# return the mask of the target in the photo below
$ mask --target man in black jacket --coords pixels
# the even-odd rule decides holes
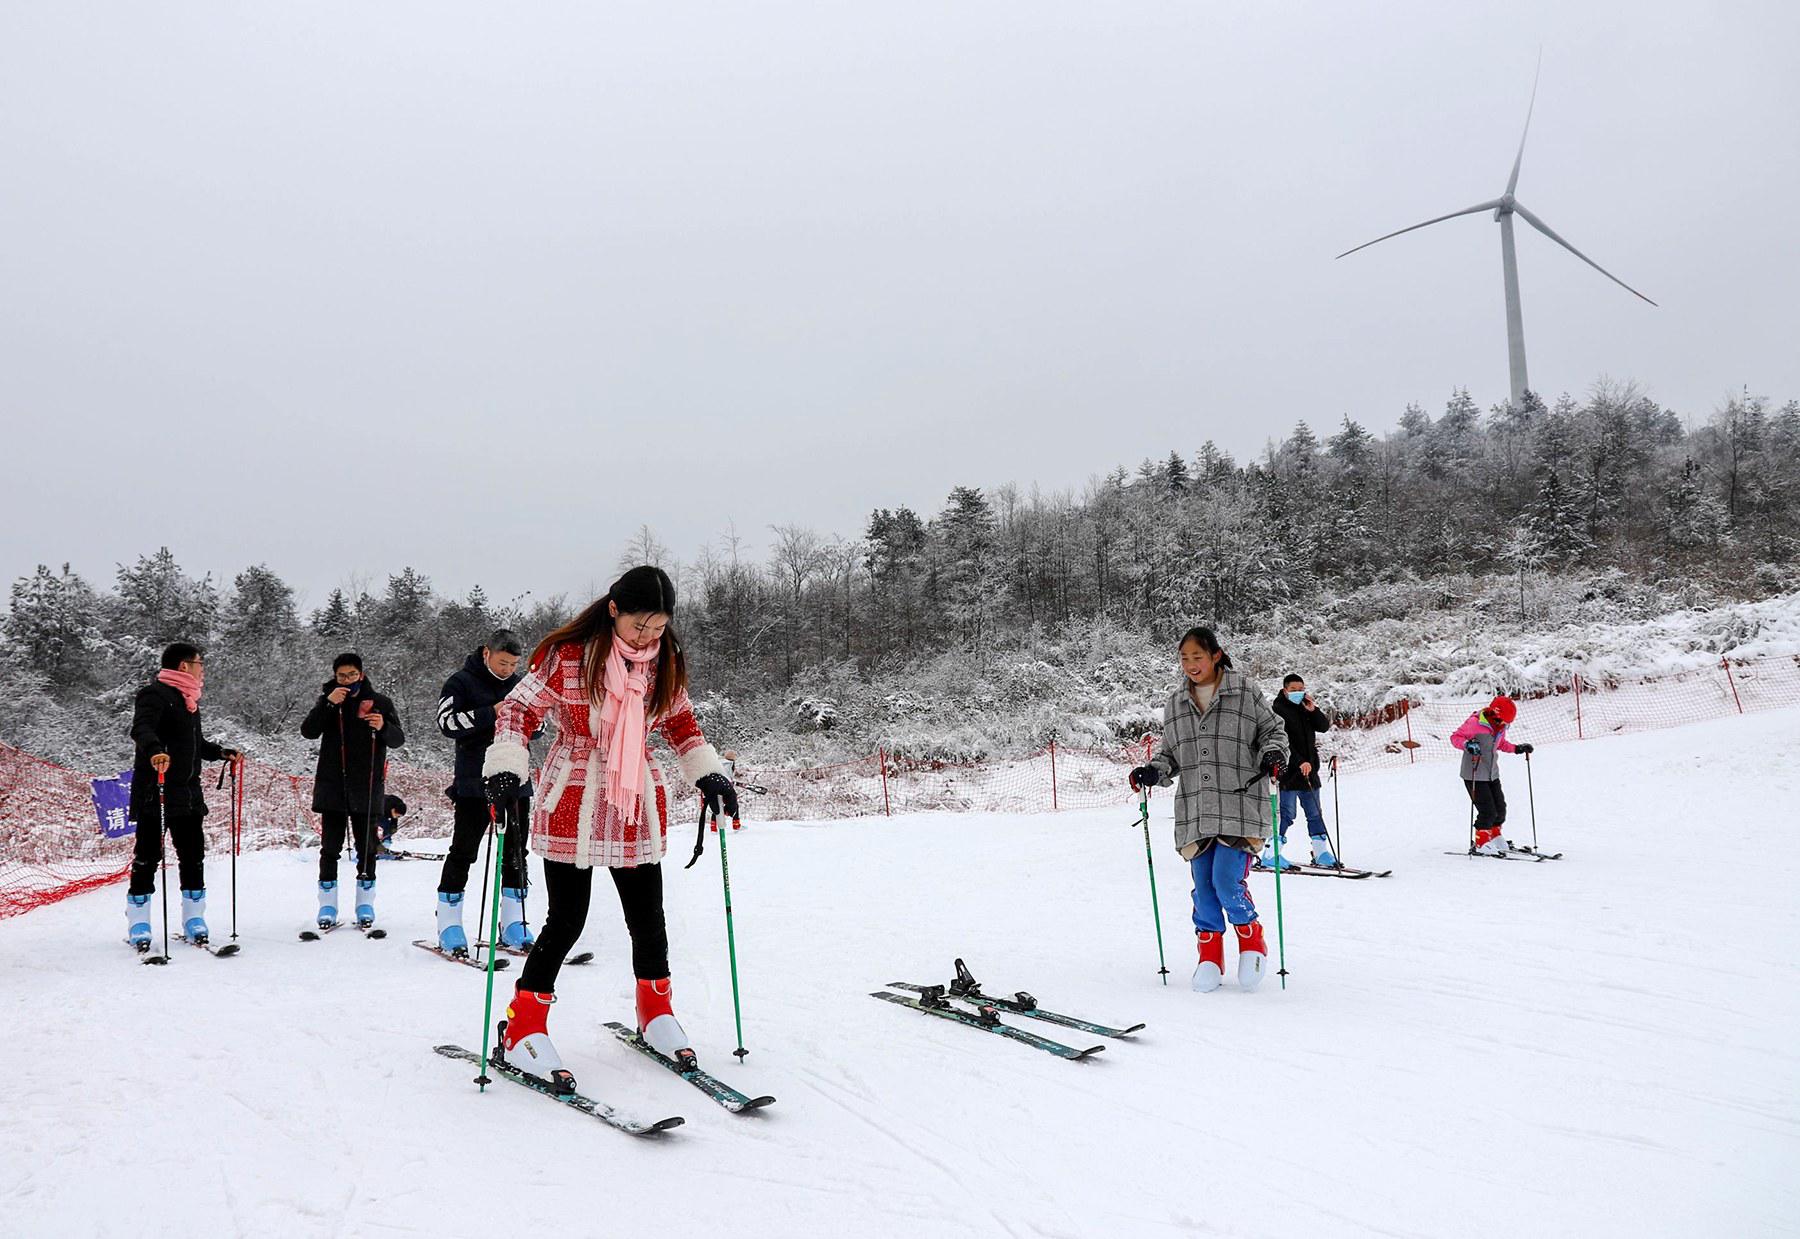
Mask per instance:
[[[355,913],[358,924],[365,928],[374,925],[375,872],[379,826],[385,794],[385,775],[388,752],[404,745],[404,731],[392,700],[375,690],[365,676],[360,655],[346,651],[333,660],[333,679],[325,683],[317,702],[300,725],[303,738],[320,740],[312,809],[320,815],[322,831],[318,895],[320,928],[329,929],[337,922],[337,868],[347,829],[352,829],[358,863]]]
[[[162,853],[165,828],[177,851],[184,934],[193,941],[206,942],[203,820],[207,812],[201,785],[201,762],[231,759],[237,752],[205,738],[199,706],[204,680],[204,656],[196,646],[178,641],[164,648],[158,677],[136,693],[131,733],[135,749],[129,812],[137,825],[127,902],[128,938],[141,951],[148,951],[151,935],[149,906]]]
[[[482,839],[490,824],[490,811],[482,775],[483,759],[494,737],[495,707],[520,680],[521,641],[513,631],[499,628],[444,684],[438,715],[439,731],[456,742],[454,780],[447,793],[454,806],[454,834],[438,887],[437,922],[440,948],[451,955],[467,955],[468,943],[462,923],[462,907],[469,870],[478,858]],[[528,811],[519,812],[519,824],[508,830],[502,860],[500,942],[514,949],[529,949],[534,939],[523,917],[528,881],[526,855]]]
[[[1298,805],[1305,813],[1315,865],[1338,867],[1320,808],[1320,757],[1315,736],[1330,729],[1330,716],[1316,705],[1300,675],[1291,673],[1284,678],[1282,689],[1272,707],[1284,724],[1291,758],[1281,777],[1279,797],[1280,817],[1279,839],[1284,845]],[[1279,850],[1273,843],[1262,859],[1267,866],[1278,862]]]

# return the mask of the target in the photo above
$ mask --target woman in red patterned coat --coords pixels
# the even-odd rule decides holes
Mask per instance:
[[[606,869],[617,891],[631,939],[639,1034],[665,1055],[691,1060],[694,1052],[673,1012],[660,863],[665,851],[668,805],[662,772],[648,749],[649,730],[658,730],[677,754],[682,773],[722,815],[737,817],[736,795],[722,764],[696,723],[687,692],[687,667],[671,618],[675,607],[675,586],[661,569],[646,564],[626,572],[604,596],[538,643],[528,672],[496,708],[495,736],[482,770],[491,802],[510,805],[529,776],[528,740],[547,722],[555,723],[556,735],[539,774],[530,833],[531,848],[543,858],[547,915],[500,1028],[501,1051],[512,1064],[566,1092],[575,1087],[547,1035],[547,1015],[558,970],[586,923],[595,870]]]

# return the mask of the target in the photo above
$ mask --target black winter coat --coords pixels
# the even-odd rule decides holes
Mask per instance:
[[[493,676],[478,650],[466,658],[464,665],[445,682],[437,715],[440,732],[456,742],[453,784],[445,791],[451,799],[486,800],[482,772],[485,755],[493,740],[496,717],[495,707],[523,677],[519,671],[504,680]]]
[[[1315,709],[1309,712],[1303,705],[1295,705],[1283,694],[1277,697],[1273,705],[1274,712],[1283,722],[1288,740],[1290,756],[1288,766],[1284,768],[1280,782],[1281,789],[1292,791],[1321,788],[1320,766],[1321,762],[1315,735],[1327,731],[1331,725],[1330,716],[1315,703]],[[1301,762],[1311,762],[1312,771],[1309,777],[1300,773]]]
[[[172,817],[203,817],[207,812],[201,785],[201,762],[222,760],[222,746],[204,738],[201,711],[189,712],[182,694],[175,688],[156,680],[137,691],[131,734],[135,747],[130,807],[131,817],[140,827],[157,828],[158,822],[157,778],[149,760],[157,753],[167,753],[170,759],[163,790],[166,812]]]
[[[315,779],[312,811],[380,815],[385,802],[385,775],[388,752],[404,745],[404,732],[392,700],[375,690],[366,678],[359,683],[359,692],[333,707],[327,696],[340,685],[328,680],[317,702],[301,724],[302,737],[321,740]],[[379,733],[363,721],[363,714],[380,712],[385,722]]]

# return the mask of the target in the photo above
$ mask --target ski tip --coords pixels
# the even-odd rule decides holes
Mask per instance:
[[[742,1105],[736,1108],[736,1113],[749,1112],[759,1110],[776,1103],[776,1098],[768,1094],[750,1099]]]
[[[633,1134],[650,1135],[670,1130],[685,1124],[685,1118],[681,1116],[672,1116],[644,1125],[641,1131]]]
[[[238,954],[241,948],[238,944],[228,944],[215,949],[212,953],[216,956],[222,958],[227,958]]]
[[[1080,1051],[1076,1057],[1075,1061],[1084,1061],[1095,1055],[1102,1053],[1106,1049],[1106,1045],[1098,1045]]]
[[[1131,1035],[1143,1030],[1148,1025],[1144,1023],[1139,1023],[1134,1025],[1120,1030],[1116,1035],[1122,1037]]]
[[[140,962],[146,965],[167,965],[170,961],[168,955],[147,955],[142,958]]]

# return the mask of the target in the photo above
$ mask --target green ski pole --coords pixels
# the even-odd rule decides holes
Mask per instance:
[[[1165,987],[1168,983],[1169,972],[1166,962],[1155,879],[1153,855],[1150,834],[1147,802],[1148,790],[1140,787],[1140,819],[1143,830],[1146,852],[1146,856],[1159,956],[1159,972]]]
[[[506,843],[506,814],[497,814],[494,805],[489,802],[490,824],[498,827],[498,845],[495,849],[496,870],[494,874],[493,893],[488,940],[488,958],[486,970],[486,998],[484,1010],[481,1061],[481,1073],[475,1079],[483,1092],[491,1080],[487,1073],[490,1038],[493,1026],[491,1018],[497,951],[494,946],[498,941],[498,922],[501,894],[501,879],[499,868],[503,863]]]
[[[735,1025],[739,1044],[733,1052],[741,1063],[749,1052],[744,1046],[738,973],[735,949],[735,937],[728,861],[727,830],[720,826],[717,810],[713,814],[713,827],[719,834],[719,844],[729,956],[733,996]],[[702,814],[706,810],[703,803]]]
[[[1274,860],[1278,943],[1278,975],[1281,980],[1281,986],[1285,991],[1287,974],[1285,963],[1285,942],[1281,887],[1282,860],[1279,839],[1279,770],[1271,778],[1270,803]]]

